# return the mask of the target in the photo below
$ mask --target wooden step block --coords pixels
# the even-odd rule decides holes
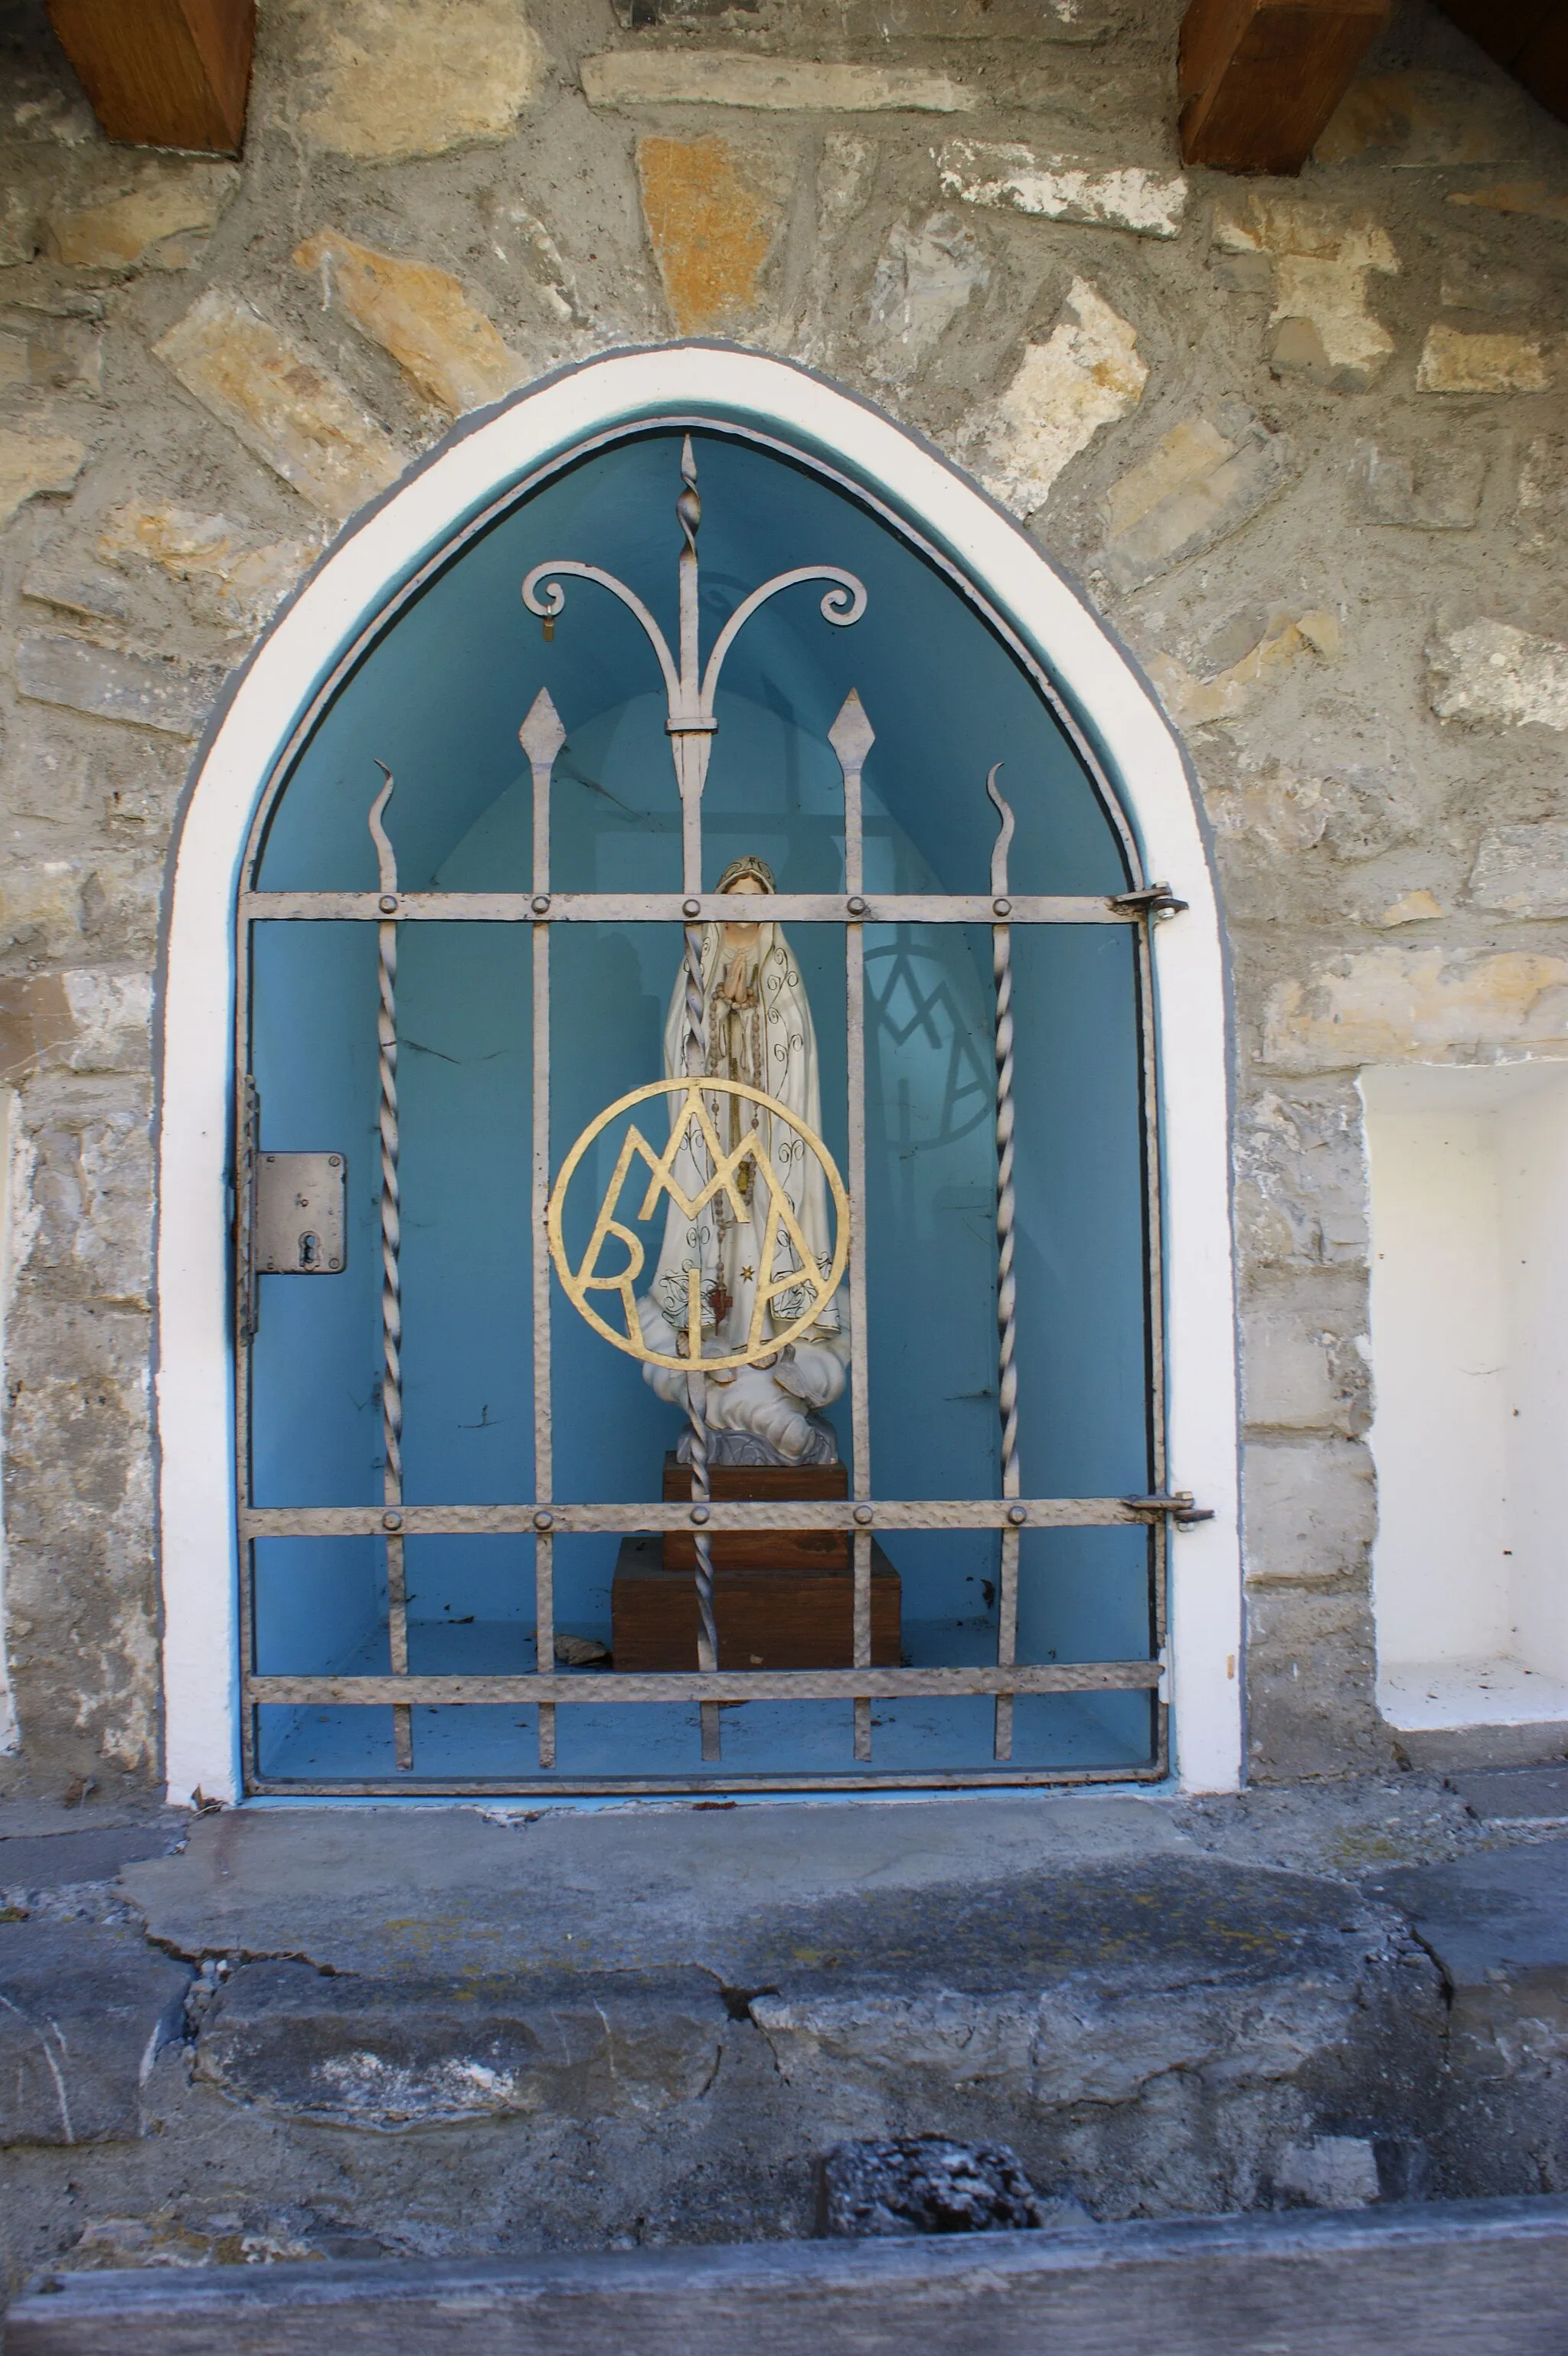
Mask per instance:
[[[714,1533],[711,1541],[714,1568],[845,1572],[852,1567],[848,1532],[787,1531]],[[827,1465],[715,1465],[709,1468],[709,1494],[715,1502],[845,1501],[848,1494],[848,1467],[839,1462]],[[684,1533],[668,1533],[664,1537],[663,1560],[666,1569],[688,1572],[696,1568],[695,1538]],[[665,1502],[681,1502],[690,1498],[690,1472],[671,1451],[663,1461],[663,1495]]]
[[[720,1669],[804,1669],[853,1666],[853,1579],[849,1570],[726,1569],[715,1565],[715,1606]],[[613,1646],[615,1670],[625,1674],[683,1671],[696,1667],[699,1617],[693,1572],[665,1567],[656,1536],[638,1535],[623,1538],[612,1590]],[[897,1571],[873,1540],[871,1573],[872,1665],[897,1666],[901,1659],[901,1583]]]

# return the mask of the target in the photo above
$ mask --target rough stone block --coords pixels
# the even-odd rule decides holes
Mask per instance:
[[[1250,1426],[1297,1430],[1325,1430],[1353,1438],[1365,1429],[1368,1420],[1367,1366],[1354,1337],[1325,1323],[1324,1312],[1310,1301],[1269,1299],[1253,1302],[1244,1317],[1242,1361],[1245,1422]]]
[[[973,295],[989,284],[990,269],[976,238],[953,216],[939,213],[916,230],[904,222],[895,224],[877,264],[870,293],[869,325],[875,372],[888,382],[906,383],[925,365],[954,320],[967,308]]]
[[[1469,895],[1477,905],[1511,916],[1531,918],[1561,918],[1568,916],[1568,825],[1558,820],[1500,828],[1482,838],[1469,881]]]
[[[47,1271],[55,1288],[88,1300],[110,1299],[144,1307],[150,1299],[154,1175],[147,1104],[90,1100],[55,1107],[34,1129],[31,1207],[35,1224],[27,1260],[35,1276]]]
[[[519,112],[539,97],[547,73],[547,57],[519,0],[466,0],[459,10],[443,0],[289,0],[303,56],[303,93],[298,120],[310,141],[321,148],[368,162],[435,155],[456,148],[504,141],[513,135]]]
[[[401,467],[391,438],[365,412],[347,388],[295,340],[278,332],[245,301],[215,290],[208,294],[153,348],[189,392],[247,447],[325,514],[341,520],[395,480]]]
[[[1537,337],[1509,333],[1469,333],[1442,322],[1435,322],[1428,330],[1416,373],[1416,391],[1427,393],[1476,393],[1535,392],[1549,390],[1553,377],[1541,343]]]
[[[522,380],[525,366],[507,348],[491,321],[470,303],[459,280],[433,267],[369,249],[331,230],[323,230],[294,251],[296,265],[318,274],[325,296],[338,301],[366,335],[389,353],[426,398],[453,417],[501,398]]]
[[[1277,1267],[1362,1266],[1368,1241],[1365,1167],[1359,1103],[1348,1089],[1325,1099],[1299,1096],[1290,1100],[1270,1089],[1243,1108],[1238,1119],[1235,1151],[1238,1230],[1247,1257],[1257,1265]]]
[[[783,217],[782,209],[756,186],[730,141],[711,135],[692,141],[646,137],[637,144],[637,163],[645,218],[675,326],[681,334],[701,333],[745,316],[756,306],[761,273]]]
[[[35,561],[23,579],[22,595],[30,602],[44,605],[89,621],[131,624],[137,618],[137,604],[131,585],[122,577],[71,552],[60,554],[50,549]]]
[[[1312,159],[1318,165],[1374,163],[1405,168],[1446,168],[1499,163],[1522,152],[1529,137],[1526,112],[1516,92],[1460,74],[1411,70],[1362,76],[1351,87],[1319,139]]]
[[[670,48],[624,50],[583,59],[581,85],[591,105],[612,107],[690,103],[809,112],[855,112],[895,110],[949,113],[969,110],[978,102],[976,94],[946,74],[923,69]]]
[[[1498,184],[1488,187],[1451,193],[1446,200],[1451,203],[1506,214],[1517,214],[1555,221],[1568,220],[1568,192],[1538,179]]]
[[[64,493],[69,490],[87,458],[85,446],[74,438],[62,434],[19,428],[0,428],[0,526],[5,524],[26,500],[44,493]]]
[[[188,239],[208,233],[240,185],[240,172],[229,164],[173,159],[143,168],[133,186],[115,197],[79,207],[60,206],[48,213],[44,239],[51,258],[70,267],[122,270],[146,262],[178,268],[187,266],[192,257]]]
[[[1568,645],[1529,633],[1499,621],[1483,618],[1434,639],[1426,649],[1431,707],[1440,719],[1457,720],[1473,726],[1541,725],[1560,733],[1568,730]]]
[[[1248,1584],[1266,1581],[1297,1586],[1335,1581],[1361,1574],[1376,1526],[1376,1497],[1371,1460],[1365,1447],[1351,1442],[1252,1440],[1243,1452],[1244,1554]]]
[[[648,2118],[701,2097],[715,2076],[728,2014],[714,1982],[695,1972],[661,1979],[629,1974],[555,1981],[520,1979],[479,1990],[466,1984],[424,1986],[321,1975],[304,1963],[248,1964],[231,1975],[203,2020],[197,2050],[197,2074],[236,2100],[291,2116],[385,2130],[495,2117],[549,2114],[576,2119],[620,2115]]]
[[[160,2046],[180,2034],[191,1969],[150,1948],[137,1931],[42,1918],[0,1924],[0,2145],[69,2145],[138,2136],[140,2083]]]
[[[1285,979],[1273,987],[1265,1004],[1262,1061],[1278,1069],[1308,1072],[1409,1060],[1463,1060],[1487,1048],[1568,1054],[1568,959],[1532,952],[1385,946],[1330,958],[1304,980]]]
[[[0,311],[0,385],[55,391],[99,392],[102,382],[102,337],[97,316],[51,310],[38,305],[17,305]]]
[[[1173,657],[1159,655],[1148,659],[1147,673],[1168,714],[1178,725],[1200,725],[1243,717],[1277,674],[1313,656],[1333,660],[1341,652],[1342,639],[1338,616],[1326,609],[1312,609],[1296,616],[1279,608],[1269,614],[1255,642],[1221,670],[1199,677]]]
[[[1478,521],[1490,454],[1484,447],[1398,450],[1373,444],[1365,446],[1357,458],[1353,477],[1364,511],[1379,523],[1424,530],[1451,530],[1470,529]]]
[[[1268,358],[1274,374],[1298,374],[1327,390],[1363,391],[1373,382],[1394,350],[1394,339],[1370,310],[1368,275],[1398,273],[1399,260],[1386,231],[1370,212],[1344,213],[1306,200],[1253,195],[1241,204],[1221,205],[1215,220],[1214,241],[1221,255],[1266,255],[1272,266],[1275,296]]]
[[[1136,166],[1102,168],[1055,155],[1042,155],[1026,145],[953,141],[943,146],[938,168],[944,191],[972,204],[1038,217],[1122,229],[1139,235],[1166,239],[1179,235],[1189,193],[1186,178]]]
[[[1125,414],[1140,401],[1149,370],[1137,351],[1136,332],[1087,281],[1073,279],[1061,316],[1044,345],[1029,345],[1011,381],[976,431],[981,476],[998,498],[1026,517],[1043,506],[1060,473],[1104,428]]]
[[[184,587],[197,618],[244,632],[258,629],[321,552],[315,540],[275,540],[226,516],[206,514],[159,502],[124,506],[111,512],[102,521],[97,542],[98,553],[112,564],[129,568],[140,560],[157,566]]]
[[[1263,1584],[1249,1596],[1247,1652],[1248,1749],[1251,1773],[1263,1781],[1343,1775],[1387,1766],[1392,1754],[1387,1736],[1380,1727],[1375,1706],[1375,1641],[1365,1578],[1358,1578],[1339,1588]]]
[[[38,632],[23,632],[16,641],[16,659],[18,691],[30,700],[62,706],[91,715],[187,737],[196,737],[227,674],[223,668],[118,652],[79,639]]]
[[[1256,514],[1297,471],[1287,437],[1264,429],[1250,413],[1238,406],[1224,408],[1219,423],[1199,414],[1182,422],[1164,436],[1152,456],[1117,480],[1106,503],[1107,540],[1097,563],[1120,588],[1129,590],[1216,545]]]
[[[1446,2049],[1446,2111],[1438,2151],[1447,2189],[1458,2194],[1531,2191],[1563,2181],[1568,2163],[1568,1842],[1545,1840],[1379,1877],[1378,1893],[1408,1911],[1423,1944],[1438,1961],[1451,1994]]]
[[[185,1819],[176,1816],[159,1821],[114,1825],[45,1834],[0,1836],[0,1891],[23,1894],[114,1881],[127,1863],[167,1854],[184,1836]]]
[[[1381,2189],[1376,2147],[1371,2136],[1324,2135],[1285,2148],[1276,2170],[1277,2187],[1294,2201],[1311,2207],[1340,2211],[1369,2206],[1380,2198]]]
[[[1515,513],[1524,546],[1540,552],[1555,552],[1568,541],[1568,434],[1550,434],[1532,438],[1520,463]]]
[[[1502,263],[1487,247],[1453,247],[1444,253],[1439,299],[1442,309],[1485,313],[1540,310],[1547,299],[1545,285],[1541,278]]]

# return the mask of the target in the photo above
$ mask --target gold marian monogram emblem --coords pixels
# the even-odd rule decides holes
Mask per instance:
[[[847,1264],[850,1227],[848,1197],[826,1145],[780,1103],[742,1082],[709,1078],[658,1082],[627,1094],[604,1109],[580,1135],[563,1163],[547,1207],[547,1229],[550,1253],[564,1290],[583,1318],[610,1343],[636,1359],[682,1372],[710,1372],[756,1364],[805,1332],[834,1296]],[[672,1356],[651,1350],[644,1339],[635,1306],[635,1289],[646,1261],[644,1242],[618,1215],[627,1178],[638,1160],[647,1166],[650,1180],[635,1218],[645,1225],[666,1196],[693,1223],[709,1205],[723,1194],[737,1222],[752,1216],[751,1202],[759,1178],[768,1199],[757,1269],[769,1273],[756,1285],[746,1347],[720,1357]],[[795,1214],[761,1144],[755,1121],[733,1149],[724,1150],[704,1098],[714,1095],[737,1098],[761,1108],[797,1137],[824,1171],[835,1209],[835,1247],[829,1269],[823,1271],[808,1248]],[[663,1151],[656,1154],[635,1123],[628,1127],[580,1265],[571,1266],[561,1230],[565,1200],[575,1171],[594,1141],[621,1113],[656,1097],[685,1096]],[[711,1175],[699,1192],[689,1197],[673,1174],[676,1159],[693,1130]],[[768,1312],[776,1298],[805,1289],[811,1294],[805,1310],[784,1331],[767,1332]],[[687,1335],[694,1341],[701,1333],[702,1271],[688,1268]],[[597,1292],[614,1293],[620,1301],[625,1328],[619,1332],[589,1301]],[[600,1260],[611,1237],[625,1247],[625,1265],[613,1273],[601,1273]],[[786,1241],[794,1264],[782,1274],[776,1272],[781,1248]]]

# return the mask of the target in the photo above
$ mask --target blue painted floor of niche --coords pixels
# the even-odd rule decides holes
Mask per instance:
[[[563,1790],[581,1780],[624,1777],[643,1782],[700,1777],[719,1787],[736,1777],[793,1778],[854,1772],[851,1705],[846,1701],[754,1703],[721,1708],[723,1760],[703,1764],[696,1705],[595,1704],[588,1698],[557,1709],[557,1779]],[[1145,1694],[1020,1696],[1016,1702],[1012,1767],[1022,1771],[1111,1772],[1149,1765],[1149,1708]],[[398,1779],[389,1707],[300,1708],[270,1706],[261,1711],[259,1772],[267,1782],[349,1783]],[[537,1711],[528,1705],[446,1706],[413,1709],[414,1774],[421,1780],[539,1780]],[[972,1698],[880,1701],[872,1708],[873,1771],[907,1774],[995,1772],[992,1701]],[[427,1674],[518,1674],[533,1670],[533,1631],[516,1622],[415,1622],[410,1628],[411,1665]],[[902,1646],[912,1665],[976,1665],[995,1657],[995,1634],[981,1623],[905,1620]],[[336,1674],[386,1673],[386,1635],[379,1630]],[[564,1671],[591,1689],[596,1671]]]

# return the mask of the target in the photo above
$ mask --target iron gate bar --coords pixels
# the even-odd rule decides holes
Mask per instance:
[[[325,1703],[461,1705],[661,1703],[776,1700],[838,1700],[959,1697],[1013,1692],[1039,1693],[1155,1689],[1163,1672],[1159,1662],[1104,1663],[782,1671],[754,1670],[619,1675],[612,1670],[568,1676],[525,1673],[510,1676],[252,1676],[246,1680],[247,1697],[254,1704],[312,1706]]]
[[[852,1542],[852,1661],[857,1668],[869,1665],[871,1652],[871,1536],[862,1524],[871,1498],[869,1388],[869,1323],[866,1265],[865,1205],[867,1198],[865,1114],[864,926],[852,918],[845,925],[848,1189],[852,1217],[859,1216],[862,1233],[852,1240],[849,1260],[852,1495],[860,1508]],[[861,899],[863,880],[862,769],[875,735],[857,691],[851,690],[827,735],[840,769],[843,795],[846,907],[852,911]],[[869,1696],[858,1692],[853,1706],[852,1749],[857,1762],[869,1763],[872,1754]]]
[[[1020,1491],[1016,1330],[1014,1143],[1013,1074],[1014,1070],[1008,852],[1016,823],[1013,810],[996,787],[1000,763],[990,770],[986,787],[1001,820],[991,855],[990,878],[996,923],[992,927],[997,1090],[995,1135],[997,1167],[997,1318],[998,1333],[998,1408],[1001,1423],[1001,1484],[1003,1500],[1017,1501]],[[1001,1666],[1013,1664],[1017,1646],[1020,1540],[1015,1515],[1010,1514],[999,1547],[997,1659]],[[1010,1759],[1013,1737],[1013,1695],[999,1691],[995,1708],[994,1756],[999,1762]]]
[[[400,894],[396,913],[400,921],[525,923],[715,923],[734,920],[733,902],[712,894],[465,893],[430,890]],[[847,894],[751,894],[757,923],[914,923],[993,925],[997,909],[992,894],[868,894],[852,909]],[[251,891],[241,894],[240,916],[248,921],[379,921],[385,914],[378,894],[368,892]],[[1142,908],[1122,907],[1106,896],[1019,895],[1009,903],[1013,923],[1139,926],[1145,919]]]
[[[1107,1689],[1159,1691],[1165,1672],[1167,1526],[1192,1500],[1167,1494],[1163,1418],[1163,1323],[1151,922],[1185,905],[1162,884],[1142,884],[1136,842],[1097,757],[1042,666],[952,563],[875,498],[814,460],[810,464],[933,562],[1023,664],[1081,757],[1130,867],[1134,888],[1121,894],[1008,897],[993,864],[992,894],[863,894],[859,826],[850,820],[851,778],[846,774],[846,881],[842,894],[756,894],[746,911],[758,921],[844,924],[849,1002],[859,949],[863,1017],[863,924],[988,924],[999,962],[1013,923],[1132,925],[1140,1012],[1146,1227],[1149,1277],[1149,1410],[1153,1492],[1148,1497],[1021,1501],[996,1500],[871,1501],[864,1344],[853,1353],[854,1499],[833,1506],[709,1506],[698,1541],[728,1528],[850,1528],[855,1538],[855,1665],[842,1672],[736,1672],[733,1688],[715,1669],[646,1680],[553,1676],[552,1539],[560,1531],[683,1528],[699,1516],[688,1507],[557,1506],[549,1502],[549,1257],[541,1304],[539,1189],[549,1177],[549,927],[551,923],[681,922],[690,946],[701,922],[724,922],[733,905],[700,890],[700,795],[715,724],[710,703],[722,658],[743,623],[774,591],[810,580],[836,584],[821,605],[826,620],[853,622],[864,608],[864,588],[836,567],[804,568],[763,584],[731,615],[697,691],[696,476],[688,437],[681,466],[691,513],[683,513],[680,680],[645,607],[610,575],[574,562],[536,566],[524,584],[524,601],[546,616],[547,639],[564,596],[552,574],[573,575],[609,587],[638,614],[673,687],[668,728],[682,798],[683,894],[549,894],[548,873],[549,769],[564,734],[537,759],[528,732],[543,712],[560,726],[543,690],[520,734],[535,771],[535,853],[532,893],[387,893],[384,865],[381,893],[261,893],[251,886],[273,809],[296,752],[352,664],[438,567],[560,467],[551,464],[493,505],[400,593],[333,671],[275,766],[252,825],[238,911],[241,921],[378,921],[383,948],[400,921],[529,922],[534,948],[536,1504],[482,1507],[357,1508],[241,1508],[244,1659],[254,1660],[251,1538],[381,1529],[392,1557],[409,1533],[529,1533],[536,1542],[537,1670],[525,1677],[279,1678],[245,1675],[242,1740],[245,1780],[251,1790],[383,1791],[383,1782],[275,1780],[256,1772],[257,1709],[266,1702],[303,1708],[328,1699],[393,1706],[400,1769],[411,1764],[404,1733],[412,1708],[461,1699],[538,1704],[541,1769],[553,1767],[556,1702],[694,1698],[701,1703],[704,1761],[716,1760],[719,1700],[851,1698],[857,1771],[729,1777],[736,1788],[982,1785],[1148,1779],[1167,1772],[1169,1717],[1162,1695],[1156,1706],[1154,1759],[1130,1768],[869,1771],[870,1698],[961,1692],[996,1696],[997,1759],[1007,1756],[1013,1693]],[[1153,1660],[1024,1666],[1009,1662],[1008,1598],[1016,1619],[1019,1533],[1025,1517],[1038,1527],[1151,1525]],[[869,1667],[871,1524],[884,1529],[1000,1528],[1004,1602],[995,1668],[873,1670]],[[850,1133],[861,1142],[852,1199],[864,1201],[864,1041],[852,1021]],[[582,1791],[710,1789],[712,1776],[574,1778]],[[417,1786],[399,1776],[398,1788],[446,1792],[554,1788],[509,1777],[423,1778]],[[250,958],[244,959],[235,1012],[241,1064],[249,1063]],[[801,458],[771,437],[714,419],[691,424]],[[240,1438],[248,1439],[251,1388],[248,1362],[237,1371],[236,1405]],[[570,455],[627,439],[634,429],[613,430]],[[865,1336],[864,1270],[855,1339]]]
[[[1159,1503],[1110,1498],[997,1500],[714,1502],[706,1510],[709,1533],[752,1530],[894,1531],[1116,1526],[1154,1523],[1186,1510],[1177,1498]],[[549,1502],[483,1505],[404,1505],[400,1523],[407,1535],[507,1535],[690,1532],[693,1508],[683,1502],[564,1504]],[[248,1507],[241,1510],[242,1531],[249,1537],[360,1535],[386,1528],[381,1510],[370,1505],[298,1507]]]
[[[380,1385],[383,1451],[383,1502],[386,1508],[400,1507],[402,1492],[401,1440],[402,1430],[400,1131],[396,984],[398,959],[398,925],[387,919],[397,905],[398,884],[395,853],[382,819],[394,788],[393,772],[380,762],[385,782],[370,809],[368,825],[377,855],[379,876],[378,1061],[379,1096],[382,1370]],[[406,1571],[400,1513],[385,1510],[382,1524],[387,1580],[389,1665],[394,1675],[407,1675],[409,1665]],[[394,1755],[400,1772],[413,1766],[411,1718],[406,1707],[394,1710]]]
[[[550,1061],[549,1056],[550,987],[549,935],[545,924],[534,922],[531,934],[532,1087],[530,1179],[534,1472],[536,1490],[546,1494],[553,1484],[549,1262],[545,1224],[549,1184]],[[534,900],[548,898],[550,841],[550,784],[554,762],[567,736],[548,691],[541,689],[519,730],[519,743],[529,763],[532,787],[532,875]],[[553,1536],[536,1522],[534,1532],[536,1670],[541,1674],[554,1669]],[[540,1771],[554,1768],[556,1752],[554,1707],[541,1701],[537,1730]]]

